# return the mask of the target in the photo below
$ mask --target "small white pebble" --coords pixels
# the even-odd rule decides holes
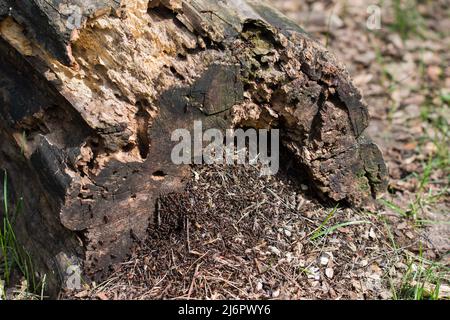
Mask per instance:
[[[273,246],[270,246],[268,247],[270,251],[271,252],[276,255],[279,256],[281,255],[281,251],[277,248]]]
[[[369,232],[370,239],[371,237],[373,240],[377,239],[376,234],[373,228],[371,228]]]
[[[329,260],[328,256],[324,255],[320,257],[320,264],[324,266],[328,265],[329,261]]]
[[[290,263],[294,258],[293,254],[291,252],[287,252],[289,253],[286,253],[286,258],[288,263]]]
[[[272,298],[276,298],[279,297],[280,293],[280,290],[278,289],[274,291],[273,290],[272,297]]]
[[[256,291],[261,291],[263,287],[263,284],[260,282],[258,282],[256,286]]]
[[[331,268],[326,268],[325,272],[326,276],[330,279],[332,279],[334,275],[334,270]]]

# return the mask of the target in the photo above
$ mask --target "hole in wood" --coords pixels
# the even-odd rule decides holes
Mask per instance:
[[[164,180],[167,175],[164,171],[160,170],[155,171],[152,175],[152,179],[158,181]]]
[[[136,113],[137,131],[137,143],[139,151],[141,158],[146,159],[149,153],[150,147],[150,139],[148,133],[149,122],[150,116],[146,109],[148,105],[148,100],[137,101],[136,105],[138,108],[138,112]]]

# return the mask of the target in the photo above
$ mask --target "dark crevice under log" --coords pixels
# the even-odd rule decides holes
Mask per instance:
[[[296,25],[263,2],[248,0],[215,1],[211,0],[112,1],[104,0],[75,1],[51,0],[16,1],[0,0],[0,101],[1,133],[0,167],[8,171],[14,198],[23,197],[26,204],[24,217],[19,222],[19,236],[38,259],[39,269],[48,273],[52,290],[64,281],[66,265],[74,263],[82,264],[88,277],[100,279],[110,265],[120,261],[127,255],[135,237],[143,237],[154,212],[156,199],[162,194],[181,191],[190,175],[190,167],[174,165],[169,157],[172,149],[171,132],[180,128],[191,130],[195,120],[202,120],[204,128],[226,129],[232,127],[279,128],[283,144],[298,167],[302,168],[321,197],[358,206],[366,204],[386,187],[386,168],[380,151],[364,133],[369,121],[367,108],[345,69],[331,54]],[[73,29],[71,23],[76,13],[82,13],[79,28]]]

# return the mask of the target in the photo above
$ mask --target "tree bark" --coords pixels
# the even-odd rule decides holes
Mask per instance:
[[[369,122],[367,108],[345,69],[326,49],[312,39],[298,26],[263,2],[250,0],[140,0],[119,2],[114,0],[0,0],[0,133],[1,137],[0,166],[7,170],[14,200],[23,197],[26,205],[18,229],[19,236],[36,256],[40,269],[46,271],[51,288],[65,282],[67,265],[81,264],[89,277],[101,278],[110,265],[121,261],[129,251],[134,237],[143,237],[153,213],[156,199],[163,193],[182,191],[190,175],[189,166],[174,165],[169,157],[174,143],[170,140],[172,131],[181,128],[191,129],[195,120],[202,120],[206,129],[236,127],[279,128],[283,145],[305,172],[320,195],[334,201],[343,201],[355,206],[363,205],[386,187],[386,168],[379,148],[363,133]]]

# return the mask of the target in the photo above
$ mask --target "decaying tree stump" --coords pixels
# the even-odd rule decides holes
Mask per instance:
[[[71,264],[83,264],[88,276],[101,277],[110,265],[121,260],[128,253],[134,237],[142,237],[152,217],[156,198],[163,193],[182,190],[190,171],[188,166],[177,166],[170,161],[171,133],[176,128],[191,128],[194,120],[202,120],[207,127],[222,128],[233,127],[279,128],[283,144],[321,195],[335,201],[345,201],[352,205],[360,205],[384,189],[386,170],[380,151],[363,133],[369,122],[367,109],[344,68],[327,50],[313,40],[299,27],[261,1],[245,0],[136,0],[132,1],[100,0],[0,0],[0,167],[7,170],[14,199],[24,196],[25,206],[18,233],[32,253],[42,270],[47,270],[50,287],[57,287],[64,278],[66,267]]]

